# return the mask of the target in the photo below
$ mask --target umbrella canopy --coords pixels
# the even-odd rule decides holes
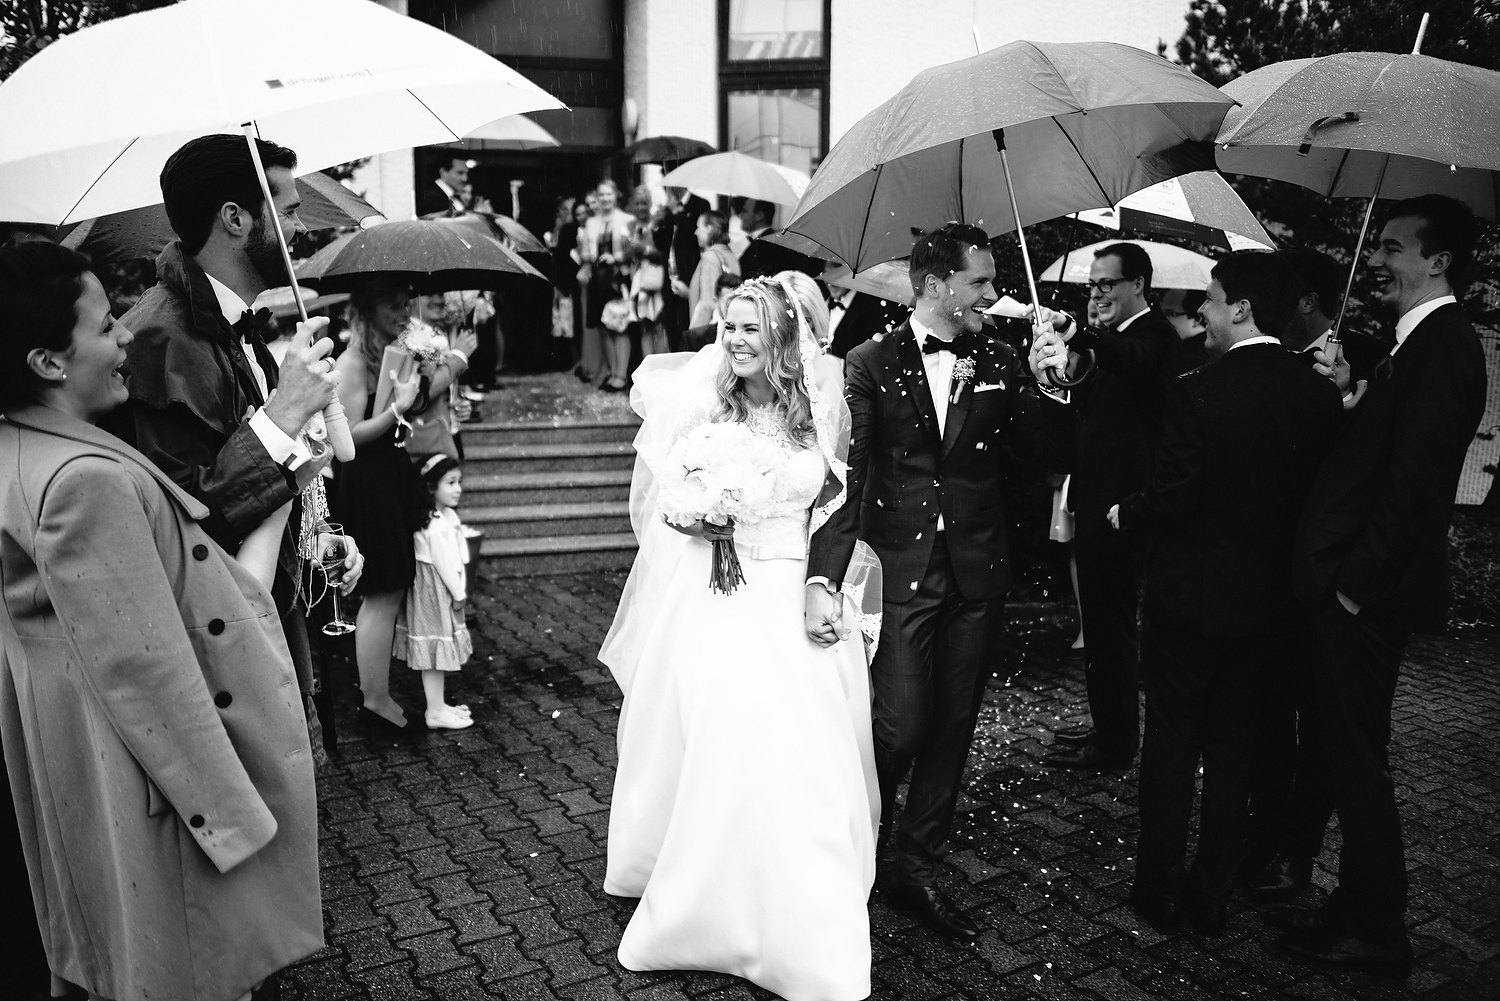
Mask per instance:
[[[1212,258],[1175,246],[1151,241],[1133,240],[1106,240],[1074,250],[1053,262],[1038,278],[1042,281],[1087,284],[1095,252],[1117,243],[1131,243],[1147,251],[1153,266],[1152,288],[1163,289],[1206,290],[1209,284],[1211,271],[1217,262]]]
[[[63,245],[87,253],[95,264],[116,263],[145,258],[154,259],[170,241],[177,239],[161,203],[84,221],[66,234],[60,241]],[[308,230],[330,229],[374,224],[384,220],[384,216],[365,200],[326,174],[318,172],[295,179],[302,200],[297,214]]]
[[[1228,83],[1222,90],[1243,105],[1229,112],[1218,135],[1215,158],[1223,171],[1289,181],[1328,196],[1403,198],[1428,193],[1445,194],[1467,203],[1477,214],[1495,221],[1500,203],[1500,128],[1500,72],[1416,54],[1349,52],[1319,58],[1291,60],[1265,66]]]
[[[914,294],[909,275],[909,260],[901,259],[878,264],[858,274],[852,274],[846,264],[830,264],[820,277],[824,284],[850,289],[886,300],[908,305],[912,303]]]
[[[857,270],[910,254],[913,228],[923,230],[957,218],[995,235],[1017,228],[992,130],[1004,129],[1022,224],[1030,224],[1088,208],[1112,206],[1130,193],[1180,173],[1211,167],[1209,145],[1233,100],[1182,68],[1140,49],[1113,43],[1045,43],[1020,41],[920,73],[896,95],[861,119],[824,159],[787,228],[808,237]]]
[[[640,139],[624,147],[619,155],[635,163],[657,163],[669,161],[681,161],[715,153],[715,147],[703,141],[677,136],[655,136]]]
[[[452,35],[366,0],[187,0],[94,25],[48,45],[0,86],[0,219],[58,224],[124,211],[161,200],[158,176],[168,156],[191,138],[211,133],[239,133],[244,123],[255,121],[262,136],[298,151],[300,170],[308,172],[391,149],[455,140],[497,117],[563,105],[503,63]]]
[[[502,237],[510,241],[510,248],[523,255],[534,254],[551,255],[544,242],[523,225],[511,217],[494,213],[471,212],[446,220],[439,219],[435,221],[445,221],[462,225],[489,236]]]
[[[365,277],[376,275],[409,284],[418,295],[462,289],[486,289],[500,291],[515,288],[518,281],[546,280],[543,275],[498,241],[452,221],[416,220],[390,222],[339,238],[297,266],[297,278],[314,286],[322,293],[353,291]]]
[[[737,151],[731,151],[699,157],[667,173],[661,180],[661,185],[679,187],[725,195],[749,197],[789,206],[796,205],[800,196],[798,185],[805,176],[794,170],[753,158]]]
[[[560,146],[559,140],[540,125],[523,115],[512,115],[485,124],[465,135],[462,140],[454,143],[441,143],[442,146],[469,149],[525,151]]]
[[[1274,250],[1274,242],[1248,207],[1228,183],[1215,171],[1198,171],[1166,180],[1129,195],[1112,208],[1092,209],[1077,213],[1078,220],[1109,229],[1124,230],[1193,241],[1229,251],[1248,249]]]

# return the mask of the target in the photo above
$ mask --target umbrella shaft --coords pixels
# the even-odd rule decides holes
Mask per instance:
[[[1347,310],[1349,297],[1352,291],[1355,274],[1359,265],[1359,255],[1363,248],[1376,202],[1379,197],[1384,177],[1390,161],[1390,155],[1386,154],[1374,191],[1367,205],[1358,239],[1355,246],[1351,265],[1339,311],[1330,338],[1335,341],[1339,339],[1342,321]]]
[[[1010,171],[1006,149],[1003,143],[1003,138],[997,138],[1004,176],[1014,219],[1032,302],[1035,310],[1034,317],[1039,316],[1040,302],[1020,215]]]
[[[246,122],[243,126],[251,159],[253,164],[266,206],[270,209],[272,224],[291,288],[293,298],[301,321],[305,322],[309,319],[306,307],[302,300],[301,291],[296,279],[288,245],[281,228],[269,182],[257,147],[254,122]]]

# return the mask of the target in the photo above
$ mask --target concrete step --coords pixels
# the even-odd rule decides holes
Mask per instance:
[[[585,536],[630,533],[629,504],[623,500],[575,503],[551,503],[467,508],[460,514],[464,523],[483,531],[486,538],[519,538],[570,535]]]
[[[627,467],[617,469],[484,474],[472,472],[466,467],[461,515],[467,520],[467,512],[472,509],[516,505],[583,503],[601,501],[623,501],[628,500],[632,469]]]
[[[465,441],[465,469],[478,475],[615,469],[631,469],[634,459],[634,452],[630,442],[552,442],[503,445],[471,446]]]
[[[639,427],[639,422],[576,421],[551,424],[520,422],[480,422],[463,425],[462,435],[466,447],[534,443],[629,442],[633,440]]]
[[[629,569],[634,559],[637,546],[634,534],[626,533],[517,538],[487,538],[482,542],[481,553],[483,560],[482,572],[498,577],[517,577],[548,573],[566,573]]]

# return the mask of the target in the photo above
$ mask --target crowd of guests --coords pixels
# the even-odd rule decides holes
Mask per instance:
[[[313,774],[321,740],[309,627],[308,564],[331,569],[328,587],[360,598],[355,650],[365,715],[378,727],[411,726],[388,686],[393,654],[422,674],[428,727],[462,729],[473,722],[466,707],[446,703],[443,682],[468,656],[461,449],[450,407],[475,350],[475,301],[431,299],[416,310],[444,328],[436,357],[403,374],[385,369],[386,353],[414,320],[407,288],[373,280],[350,298],[347,349],[336,355],[320,318],[301,324],[273,357],[255,298],[283,280],[271,225],[296,232],[295,152],[260,140],[273,200],[264,201],[242,136],[211,136],[186,144],[161,174],[166,211],[179,238],[157,259],[157,283],[118,323],[86,258],[45,241],[0,250],[0,465],[0,564],[6,583],[0,722],[26,872],[8,858],[10,888],[30,887],[59,991],[75,985],[98,997],[250,996],[278,970],[322,947]],[[1464,455],[1484,409],[1485,368],[1477,337],[1460,307],[1477,231],[1468,209],[1435,195],[1393,204],[1368,269],[1395,322],[1394,342],[1332,332],[1343,286],[1336,264],[1311,250],[1233,254],[1218,264],[1207,292],[1154,291],[1150,258],[1131,243],[1101,249],[1091,267],[1087,323],[1046,310],[1052,328],[1025,348],[1066,489],[1092,726],[1057,732],[1053,767],[1120,770],[1141,757],[1140,838],[1131,902],[1154,928],[1221,934],[1236,884],[1261,901],[1286,901],[1305,887],[1334,812],[1343,836],[1338,889],[1320,910],[1275,912],[1287,952],[1336,969],[1406,970],[1405,861],[1387,751],[1396,674],[1410,632],[1443,624],[1447,524]],[[551,238],[566,271],[578,376],[611,391],[627,386],[632,353],[690,349],[712,338],[722,293],[747,277],[787,277],[821,344],[838,356],[901,322],[901,307],[814,280],[823,267],[765,238],[774,206],[749,199],[737,207],[748,246],[730,251],[727,216],[676,190],[656,212],[644,187],[626,201],[608,180],[567,211]],[[334,466],[327,441],[306,430],[336,400],[348,417],[356,458]],[[284,523],[274,567],[260,580],[233,558],[259,528]],[[1187,835],[1199,762],[1204,782],[1197,854],[1187,865]],[[474,204],[451,170],[439,186],[453,210]],[[1145,679],[1144,745],[1137,690]]]

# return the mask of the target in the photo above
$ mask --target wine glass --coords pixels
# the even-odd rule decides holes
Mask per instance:
[[[328,531],[339,538],[326,547],[320,564],[325,575],[332,596],[333,608],[333,618],[321,628],[325,635],[333,637],[346,635],[355,631],[357,625],[343,618],[340,606],[340,586],[345,571],[344,562],[347,555],[342,539],[342,527],[335,525],[329,525]]]

